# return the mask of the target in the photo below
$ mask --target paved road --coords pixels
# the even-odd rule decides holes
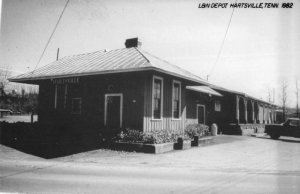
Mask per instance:
[[[0,150],[0,192],[49,193],[300,193],[300,139],[292,138],[284,138],[283,140],[275,141],[265,138],[230,136],[218,136],[214,145],[196,148],[184,151],[177,151],[165,154],[156,155],[135,153],[118,152],[106,150],[98,150],[61,158],[47,160],[19,152],[3,146]]]

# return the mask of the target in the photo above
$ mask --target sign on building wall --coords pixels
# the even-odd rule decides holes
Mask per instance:
[[[52,79],[52,83],[55,84],[75,84],[79,83],[79,77],[74,77],[70,78],[64,78]]]

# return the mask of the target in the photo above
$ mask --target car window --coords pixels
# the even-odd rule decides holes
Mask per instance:
[[[289,123],[290,126],[299,126],[299,121],[295,120],[290,120]]]

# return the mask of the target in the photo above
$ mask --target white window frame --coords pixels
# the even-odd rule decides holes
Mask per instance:
[[[222,107],[221,106],[221,101],[219,100],[215,100],[215,104],[214,102],[215,107],[214,108],[215,112],[221,112]],[[219,109],[218,111],[216,105],[217,101],[219,104]]]
[[[80,115],[82,111],[82,98],[80,97],[74,97],[76,98],[72,98],[71,101],[71,114],[75,114]],[[80,100],[80,111],[78,112],[73,112],[73,100]]]
[[[163,82],[163,78],[158,76],[155,76],[154,74],[152,81],[152,120],[161,121],[162,121],[163,117],[163,88],[164,90],[163,84],[164,86]],[[154,118],[154,83],[155,79],[161,80],[161,103],[160,118],[158,119],[159,118]]]
[[[105,104],[104,119],[104,126],[106,126],[107,122],[107,97],[114,96],[120,96],[120,128],[122,128],[123,114],[123,93],[108,93],[110,94],[105,94]]]
[[[172,116],[172,120],[181,120],[181,82],[176,80],[173,80],[172,85],[172,114],[171,112]],[[173,111],[174,113],[174,105],[173,107],[174,99],[174,86],[175,82],[177,84],[179,84],[179,116],[178,118],[174,118]]]
[[[206,114],[205,116],[206,109],[204,104],[197,104],[196,109],[196,114],[197,124],[199,124],[198,119],[198,107],[200,106],[204,108],[204,123],[203,123],[205,126],[206,122]]]

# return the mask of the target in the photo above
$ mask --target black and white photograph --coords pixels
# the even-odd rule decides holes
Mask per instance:
[[[300,76],[300,0],[146,0],[0,0],[0,194],[29,194],[33,193],[52,194],[94,193],[117,194],[172,194],[225,194],[267,194],[300,194],[300,112],[299,108]]]

